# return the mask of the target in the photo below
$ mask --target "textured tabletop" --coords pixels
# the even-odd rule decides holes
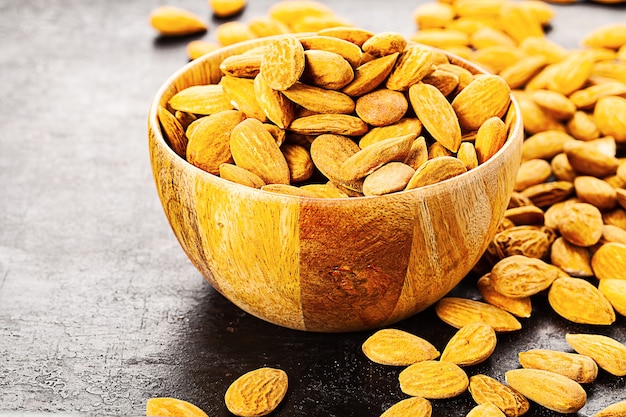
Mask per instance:
[[[361,352],[361,345],[370,332],[347,334],[312,334],[280,328],[245,314],[211,288],[186,258],[168,225],[154,187],[147,149],[147,114],[152,97],[167,77],[187,62],[185,47],[190,38],[172,41],[159,38],[148,24],[148,13],[162,2],[114,0],[0,0],[0,333],[0,415],[26,416],[50,412],[86,415],[143,415],[147,397],[170,396],[190,401],[205,410],[209,416],[229,416],[222,400],[227,386],[240,374],[265,365],[284,369],[290,377],[290,390],[275,416],[375,417],[403,397],[397,378],[400,369],[371,363]],[[532,319],[524,319],[522,331],[500,336],[496,351],[490,360],[469,370],[502,378],[503,371],[518,367],[517,352],[535,347],[568,350],[564,337],[567,332],[597,331],[626,342],[624,316],[611,328],[574,325],[555,315],[542,297],[537,298]],[[419,2],[396,0],[326,1],[341,17],[374,32],[395,30],[408,36],[416,30],[411,14]],[[626,21],[626,7],[582,3],[555,7],[556,14],[549,36],[568,48],[576,48],[583,34],[605,22]],[[586,389],[590,400],[578,416],[589,416],[611,402],[626,399],[626,380],[601,373],[596,383]],[[395,326],[425,337],[441,349],[456,329],[443,324],[430,309]],[[475,405],[468,392],[454,399],[433,401],[433,416],[463,416]],[[210,40],[219,21],[212,20],[205,0],[178,0],[174,3],[206,17],[212,23],[209,32],[200,36]],[[239,20],[266,13],[272,1],[251,0]],[[534,405],[527,416],[557,416]],[[456,293],[472,296],[471,289],[459,288]]]

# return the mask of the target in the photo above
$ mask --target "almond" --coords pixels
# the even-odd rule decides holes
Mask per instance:
[[[528,400],[516,390],[489,376],[481,374],[476,374],[469,378],[469,390],[475,402],[481,404],[491,403],[497,406],[506,416],[513,417],[517,417],[526,413],[530,407]]]
[[[442,361],[426,360],[411,365],[403,370],[399,375],[400,389],[407,395],[422,397],[428,399],[443,399],[456,397],[461,394],[467,389],[469,382],[467,374],[458,366],[452,363]]]
[[[437,350],[430,342],[411,333],[397,329],[381,329],[372,335],[362,344],[362,350],[367,357],[374,362],[385,365],[398,366],[407,366],[419,362],[438,358],[441,354]]]
[[[158,31],[161,35],[168,36],[181,36],[206,31],[208,28],[207,24],[197,15],[187,10],[173,6],[159,6],[150,13],[149,20],[152,27]]]
[[[626,346],[618,341],[608,336],[593,334],[566,334],[566,341],[577,353],[591,357],[597,364],[601,368],[613,375],[622,377],[626,375]]]
[[[495,290],[504,295],[511,297],[525,297],[534,295],[548,288],[558,277],[566,275],[560,269],[541,260],[520,255],[514,255],[505,258],[496,263],[493,268],[490,276],[492,284]]]
[[[558,229],[564,239],[573,244],[586,247],[592,246],[598,242],[602,236],[602,231],[603,221],[601,212],[593,205],[586,203],[574,203],[569,208],[569,213],[558,223]]]
[[[267,131],[259,120],[253,118],[249,118],[244,120],[234,127],[230,136],[230,144],[232,156],[237,165],[259,176],[267,184],[277,183],[282,184],[290,184],[290,178],[289,167],[283,155],[271,134]]]
[[[264,416],[275,410],[282,401],[288,389],[288,376],[283,370],[266,367],[253,370],[246,373],[237,378],[228,388],[225,394],[225,402],[229,411],[237,416],[250,417]]]
[[[397,60],[399,53],[395,53],[364,63],[355,69],[353,80],[340,91],[353,97],[357,97],[367,93],[378,87],[387,77],[391,72]]]
[[[428,160],[418,167],[406,187],[407,190],[434,184],[454,177],[465,173],[467,170],[464,163],[460,160],[451,156],[443,156]]]
[[[595,275],[599,279],[617,279],[626,280],[626,244],[615,242],[611,242],[603,245],[595,251],[591,259],[591,265]]]
[[[386,81],[386,88],[393,90],[402,91],[408,90],[410,86],[414,85],[427,75],[433,71],[433,53],[431,48],[419,45],[410,45],[400,54],[395,65]]]
[[[357,180],[365,177],[370,174],[383,165],[392,161],[403,161],[408,154],[411,146],[416,137],[415,133],[393,138],[377,142],[363,149],[361,149],[342,163],[338,174],[343,183]]]
[[[430,417],[432,413],[432,405],[427,399],[420,397],[410,397],[396,403],[386,410],[380,417],[404,417],[408,416],[417,417]]]
[[[372,126],[386,126],[397,122],[406,114],[408,107],[408,102],[405,96],[400,92],[382,88],[363,95],[357,99],[355,109],[358,116],[367,123]]]
[[[508,297],[496,291],[492,284],[488,273],[487,275],[480,277],[477,282],[477,288],[483,299],[487,303],[495,306],[507,311],[515,316],[526,318],[530,317],[532,312],[532,306],[530,297]]]
[[[616,279],[609,279],[601,279],[598,285],[599,291],[607,298],[615,310],[616,311],[623,316],[626,316],[626,280]]]
[[[459,121],[452,106],[441,92],[433,85],[422,83],[413,84],[409,89],[409,98],[412,106],[418,118],[434,139],[452,152],[457,152],[461,142],[461,129],[459,125]]]
[[[146,416],[153,416],[174,417],[182,415],[189,417],[208,417],[205,412],[195,405],[186,401],[170,397],[157,397],[155,398],[149,398],[146,402]]]
[[[207,85],[201,85],[188,87],[178,92],[170,99],[168,103],[173,109],[194,114],[209,115],[224,110],[229,110],[234,108],[229,99],[224,92],[222,85],[218,84],[211,84]]]
[[[276,90],[285,90],[295,84],[299,79],[304,71],[305,63],[304,49],[297,37],[290,35],[284,35],[279,38],[272,41],[263,57],[261,64],[260,71],[268,86]]]
[[[187,161],[203,170],[215,175],[219,174],[221,164],[233,162],[230,146],[231,134],[234,128],[247,117],[242,112],[235,110],[225,110],[209,116],[203,117],[192,123],[193,127],[189,129],[192,133],[189,136],[189,142],[186,149],[186,157]]]
[[[354,70],[348,61],[340,55],[336,53],[322,50],[308,50],[304,52],[305,58],[305,68],[301,78],[303,82],[311,84],[318,87],[330,90],[339,90],[351,82],[354,78]]]
[[[516,369],[505,372],[506,382],[512,387],[530,400],[550,410],[560,413],[574,413],[581,409],[586,403],[587,397],[585,390],[578,383],[567,377],[553,372],[535,369]]]
[[[468,324],[457,331],[448,342],[441,355],[441,360],[453,363],[460,366],[472,366],[484,362],[495,350],[497,341],[494,329],[488,325],[483,323],[477,322],[478,323]]]
[[[616,317],[611,304],[597,288],[584,279],[569,277],[562,277],[555,280],[551,286],[548,295],[548,300],[551,306],[556,313],[568,320],[576,323],[598,325],[610,325],[615,321]]]
[[[502,78],[494,75],[484,74],[479,74],[474,76],[473,81],[467,86],[456,96],[452,102],[452,106],[457,115],[461,128],[467,130],[476,130],[488,119],[492,117],[503,117],[507,110],[510,102],[510,88]],[[481,106],[476,106],[476,103],[481,103]]]
[[[355,103],[352,98],[345,94],[340,92],[309,85],[297,82],[290,87],[281,92],[292,101],[305,108],[315,113],[324,114],[351,114],[355,109]]]
[[[521,325],[517,319],[512,315],[504,310],[486,303],[473,300],[455,297],[445,297],[435,304],[435,312],[441,320],[455,328],[459,329],[469,324],[482,323],[489,325],[497,332],[507,332],[521,329]]]
[[[598,367],[594,360],[587,356],[571,353],[545,349],[533,349],[518,353],[519,360],[522,367],[530,369],[540,369],[555,372],[565,376],[581,384],[594,382],[598,373]]]
[[[366,177],[363,183],[363,194],[367,196],[378,195],[382,195],[403,190],[406,186],[413,175],[415,170],[408,165],[402,162],[390,162],[377,169]]]

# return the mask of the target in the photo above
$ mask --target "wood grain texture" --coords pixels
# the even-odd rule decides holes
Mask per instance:
[[[217,51],[187,65],[169,79],[156,96],[149,120],[151,160],[157,188],[172,229],[192,262],[214,287],[240,308],[267,321],[290,328],[318,332],[338,332],[370,329],[399,321],[427,308],[448,292],[470,271],[485,249],[504,213],[515,179],[521,156],[522,129],[519,119],[512,123],[508,141],[495,157],[467,173],[438,184],[383,196],[331,200],[279,195],[237,185],[202,171],[186,163],[167,147],[158,127],[156,105],[165,103],[175,92],[192,85],[217,82],[220,78],[219,63],[226,57],[269,41],[255,40]],[[472,65],[452,57],[455,62],[478,73]]]

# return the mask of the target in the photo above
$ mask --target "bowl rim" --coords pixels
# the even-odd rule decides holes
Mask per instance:
[[[223,182],[229,186],[244,187],[247,191],[277,198],[285,198],[299,200],[329,202],[329,200],[345,202],[354,200],[389,199],[396,198],[400,195],[411,194],[437,194],[436,190],[441,188],[441,184],[453,184],[471,176],[480,176],[483,171],[488,170],[491,165],[501,163],[498,158],[512,146],[521,146],[524,137],[523,122],[519,104],[511,91],[509,95],[510,102],[507,112],[514,111],[514,121],[508,130],[507,139],[497,152],[486,161],[474,168],[454,177],[435,183],[408,190],[403,190],[381,195],[368,196],[327,198],[321,197],[311,197],[273,192],[247,186],[225,179],[196,167],[177,154],[165,140],[157,113],[158,108],[163,97],[171,90],[178,79],[194,68],[203,66],[206,62],[226,53],[233,55],[239,51],[243,52],[270,42],[285,35],[276,35],[262,38],[258,38],[240,42],[219,48],[189,62],[172,73],[161,85],[153,97],[150,106],[148,116],[148,130],[154,138],[156,143],[187,169],[193,170],[195,174],[212,181]],[[471,70],[475,74],[481,73],[493,75],[480,66],[453,53],[428,45],[423,45],[443,53],[456,64]],[[309,36],[311,33],[300,33],[293,36]],[[196,85],[207,85],[205,84],[192,84]]]

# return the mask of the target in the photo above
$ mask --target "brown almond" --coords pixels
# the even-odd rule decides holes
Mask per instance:
[[[477,282],[477,288],[483,299],[487,303],[495,306],[507,311],[517,317],[527,318],[531,316],[532,310],[532,306],[530,297],[508,297],[496,291],[492,284],[488,273],[487,275],[480,277]]]
[[[586,203],[593,205],[602,211],[606,211],[614,209],[617,205],[617,193],[614,187],[602,179],[591,176],[580,175],[575,178],[574,183],[575,192],[580,201]]]
[[[470,324],[480,322],[488,325],[493,328],[496,332],[507,332],[521,329],[521,325],[517,319],[512,315],[504,310],[492,305],[478,301],[455,297],[445,297],[435,304],[435,312],[441,320],[450,325],[458,329]]]
[[[268,86],[264,78],[260,75],[254,78],[253,89],[256,97],[257,103],[269,120],[281,129],[285,129],[295,117],[295,104],[284,96],[280,91],[275,90]]]
[[[162,36],[181,36],[206,31],[208,27],[207,23],[196,14],[181,8],[173,6],[160,6],[151,11],[149,17],[149,21],[152,27],[158,31]]]
[[[194,126],[190,129],[189,142],[186,149],[186,157],[187,161],[203,170],[215,175],[219,174],[221,164],[233,162],[230,146],[231,138],[231,134],[235,127],[246,118],[245,114],[236,110],[225,110],[214,114],[200,118],[191,124]]]
[[[323,36],[327,36],[339,38],[355,44],[360,47],[370,38],[376,34],[368,30],[362,28],[350,26],[340,26],[338,27],[331,27],[323,29],[318,31],[318,35]]]
[[[595,276],[599,279],[619,279],[626,280],[626,244],[615,242],[611,242],[603,245],[595,251],[591,259],[591,263]]]
[[[564,143],[563,150],[566,154],[571,165],[579,175],[588,175],[602,178],[616,173],[620,161],[614,156],[608,155],[597,148],[588,142],[576,141]]]
[[[626,375],[626,346],[622,343],[611,337],[597,334],[566,334],[566,341],[577,353],[591,357],[597,364],[601,368],[613,375],[622,377]]]
[[[168,416],[183,415],[187,417],[209,417],[206,413],[196,405],[186,401],[171,397],[156,397],[150,398],[146,401],[146,416]]]
[[[358,116],[367,123],[372,126],[386,126],[397,122],[405,115],[408,108],[408,102],[404,94],[400,92],[382,88],[363,95],[357,99],[355,111]]]
[[[491,403],[495,405],[509,417],[517,417],[526,413],[530,407],[528,400],[518,392],[509,386],[499,381],[492,377],[482,374],[476,374],[469,378],[469,390],[475,402],[479,404],[484,404]]]
[[[265,185],[265,182],[257,175],[245,169],[233,164],[221,164],[219,167],[219,174],[221,178],[243,185],[245,185],[254,188],[260,188]]]
[[[568,95],[581,88],[590,77],[593,69],[594,59],[588,51],[583,50],[571,52],[562,61],[557,64],[557,69],[548,83],[547,88],[553,91]]]
[[[602,215],[599,209],[590,204],[581,202],[570,205],[568,214],[558,223],[558,229],[564,239],[575,245],[587,247],[591,246],[597,243],[602,236],[602,230],[603,222]]]
[[[522,195],[531,200],[533,204],[541,208],[549,207],[570,197],[574,192],[574,187],[572,182],[568,181],[550,181],[543,183],[528,187],[520,192]]]
[[[363,183],[363,194],[367,196],[381,195],[404,190],[409,181],[414,174],[415,170],[405,163],[396,161],[387,163],[377,169],[366,177]]]
[[[329,36],[312,35],[299,38],[305,50],[322,50],[332,52],[338,54],[348,61],[353,68],[361,66],[362,54],[361,48],[349,41],[335,37]]]
[[[230,412],[238,416],[245,417],[254,417],[266,415],[275,410],[282,401],[288,389],[288,376],[283,370],[266,367],[253,370],[246,373],[237,378],[228,388],[225,394],[225,402],[227,407]]]
[[[449,179],[467,172],[467,170],[464,163],[455,157],[449,156],[443,156],[428,160],[417,168],[414,174],[405,188],[408,190],[433,184]]]
[[[263,56],[262,54],[257,54],[248,53],[244,54],[237,54],[226,57],[220,64],[219,68],[223,73],[234,77],[249,78],[254,78],[260,73],[260,67]]]
[[[180,156],[185,158],[188,141],[184,128],[177,118],[163,106],[159,105],[157,109],[157,114],[160,125],[163,131],[164,136],[172,150]]]
[[[540,184],[545,182],[552,176],[552,168],[551,163],[543,159],[535,158],[523,161],[520,165],[516,179],[514,190],[520,191],[530,186]]]
[[[389,328],[380,330],[369,336],[362,346],[363,353],[372,361],[383,365],[400,366],[407,366],[419,362],[427,360],[434,360],[440,356],[439,351],[428,341],[413,334],[402,330]]]
[[[587,396],[585,391],[580,384],[565,376],[553,372],[536,369],[515,369],[505,372],[506,382],[512,387],[530,400],[550,410],[560,413],[574,413],[581,409],[586,403]]]
[[[359,147],[364,148],[376,142],[394,137],[402,136],[413,133],[419,136],[422,131],[422,124],[420,120],[414,117],[407,118],[404,118],[392,124],[385,126],[375,127],[371,129],[359,139]]]
[[[342,181],[347,182],[354,181],[365,177],[370,174],[383,165],[392,161],[403,161],[408,154],[411,146],[416,137],[415,133],[393,138],[377,142],[363,149],[361,149],[342,163],[339,172],[339,177]]]
[[[492,286],[500,293],[510,297],[525,297],[534,295],[550,287],[557,278],[566,274],[558,268],[539,259],[518,255],[514,255],[505,258],[496,263],[493,268],[490,275]]]
[[[420,397],[409,397],[396,403],[386,410],[380,417],[404,417],[408,416],[417,417],[431,417],[432,413],[432,405],[427,399]]]
[[[339,90],[350,83],[354,78],[354,70],[348,61],[340,55],[336,53],[322,50],[308,50],[304,52],[305,58],[305,68],[300,81],[322,88],[330,90]]]
[[[485,403],[476,406],[470,410],[466,417],[500,417],[500,416],[504,417],[505,415],[497,406],[492,403]]]
[[[413,84],[409,89],[409,98],[412,106],[418,118],[423,124],[425,129],[432,135],[434,139],[452,152],[457,152],[461,142],[461,129],[456,115],[454,110],[446,98],[436,87],[429,84],[421,83]]]
[[[222,85],[218,84],[210,84],[208,85],[200,85],[188,87],[178,92],[170,99],[168,103],[173,109],[194,114],[209,115],[219,111],[233,109],[233,105],[231,104],[229,99],[224,92]]]
[[[462,142],[460,146],[456,156],[460,161],[464,163],[465,166],[468,171],[477,167],[478,165],[478,158],[475,147],[472,143],[468,142]]]
[[[594,415],[594,417],[618,417],[626,415],[626,399],[609,405],[605,407]]]
[[[594,275],[591,265],[591,251],[586,247],[578,246],[571,243],[562,237],[558,237],[553,243],[550,249],[550,260],[553,265],[560,268],[571,276],[588,278]]]
[[[355,116],[343,114],[315,114],[308,116],[295,118],[288,127],[289,131],[306,135],[310,135],[333,134],[349,136],[359,136],[365,134],[369,129],[367,124],[361,119]]]
[[[304,49],[298,38],[292,35],[282,35],[280,38],[273,40],[266,50],[261,63],[260,72],[264,78],[268,86],[276,90],[286,90],[297,82],[303,73],[305,65]]]
[[[479,165],[485,162],[489,159],[504,145],[507,135],[507,130],[505,124],[500,117],[496,117],[494,116],[484,121],[477,131],[474,145],[476,149]]]
[[[615,311],[616,311],[623,316],[626,316],[626,280],[608,278],[600,280],[598,287],[599,291],[609,300]]]
[[[402,91],[408,90],[410,86],[414,85],[427,75],[433,71],[433,53],[431,48],[422,45],[412,44],[406,48],[399,56],[393,68],[386,81],[386,88],[393,90]]]
[[[399,53],[403,51],[407,45],[407,40],[402,34],[395,32],[382,32],[374,35],[365,42],[363,43],[362,48],[363,52],[367,53],[373,56],[378,57],[389,55],[395,53]]]
[[[598,366],[591,358],[583,355],[546,349],[533,349],[523,352],[519,352],[518,356],[521,366],[528,369],[540,369],[555,372],[565,376],[581,384],[594,382],[598,374]]]
[[[594,109],[594,119],[601,133],[606,136],[612,136],[618,143],[622,143],[626,142],[626,98],[618,96],[608,96],[598,99]]]
[[[467,366],[472,366],[483,362],[490,357],[496,347],[497,341],[495,332],[491,326],[483,323],[477,322],[465,326],[458,330],[447,343],[441,355],[441,360],[453,363],[462,367]]]
[[[567,277],[560,277],[553,282],[548,293],[548,301],[553,310],[562,317],[572,322],[583,324],[600,325],[609,325],[616,321],[615,313],[610,303],[596,287],[587,281],[581,278]]]
[[[558,154],[563,152],[565,144],[576,140],[572,136],[564,132],[555,130],[547,130],[533,134],[524,141],[522,147],[522,159],[525,161],[533,159],[542,159],[549,160]]]
[[[312,175],[314,171],[314,165],[308,150],[304,146],[290,143],[285,143],[279,148],[285,157],[285,159],[289,168],[291,181],[294,183],[299,183],[308,180]]]
[[[427,360],[415,363],[404,369],[399,375],[400,389],[407,395],[422,397],[428,399],[443,399],[456,397],[461,394],[467,389],[469,382],[468,377],[464,370],[458,366],[452,363],[441,361]]]
[[[374,59],[361,65],[355,69],[353,80],[340,91],[352,97],[358,97],[373,90],[383,83],[383,82],[391,72],[400,53],[396,53],[379,58]]]
[[[510,99],[510,88],[502,78],[494,75],[484,74],[479,74],[474,76],[473,81],[468,85],[456,96],[452,102],[452,106],[457,115],[461,128],[467,130],[476,130],[488,119],[492,117],[503,117],[509,107]],[[476,103],[482,103],[478,107]]]
[[[281,92],[292,101],[309,110],[315,113],[326,114],[351,114],[355,109],[355,102],[347,95],[338,91],[329,90],[322,88],[301,83],[297,82],[290,87]]]
[[[221,78],[220,83],[224,91],[224,93],[235,108],[244,113],[247,117],[257,119],[263,122],[267,122],[267,116],[260,106],[255,94],[254,79],[235,77],[226,75]]]
[[[232,156],[236,164],[241,167],[256,174],[267,184],[277,183],[282,184],[290,184],[290,178],[289,168],[284,156],[272,136],[258,119],[250,118],[244,120],[234,127],[230,136],[230,145]]]

